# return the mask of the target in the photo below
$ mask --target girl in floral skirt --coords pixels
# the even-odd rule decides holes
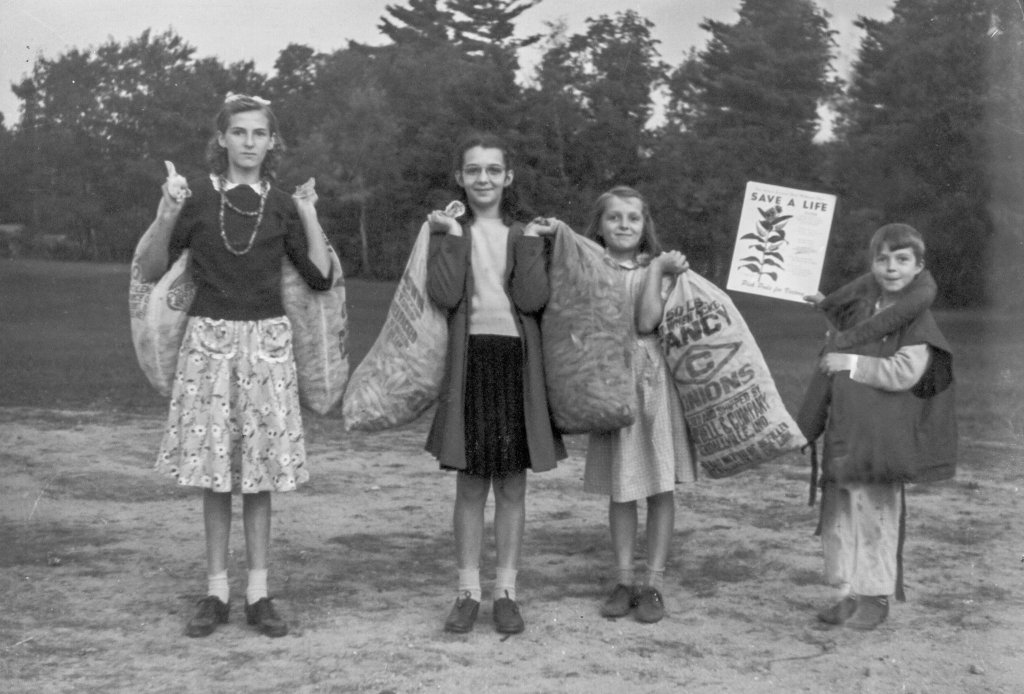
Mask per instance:
[[[241,491],[248,576],[245,605],[246,621],[267,636],[283,636],[289,629],[272,604],[266,587],[272,491],[291,491],[308,479],[290,325],[281,299],[281,260],[286,256],[313,290],[329,290],[333,280],[328,248],[315,211],[316,194],[310,181],[290,196],[272,185],[274,165],[283,145],[270,103],[257,97],[229,94],[216,118],[216,129],[206,153],[211,175],[185,184],[178,176],[170,176],[163,187],[157,214],[149,233],[153,241],[138,259],[144,280],[155,281],[186,248],[190,251],[190,267],[196,290],[178,360],[169,413],[156,468],[175,477],[180,485],[202,487],[209,588],[185,630],[190,637],[206,636],[229,617],[229,592],[227,571],[232,491]]]

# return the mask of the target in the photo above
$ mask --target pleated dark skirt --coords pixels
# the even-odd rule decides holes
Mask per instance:
[[[521,340],[517,337],[490,335],[470,335],[468,347],[464,419],[465,423],[466,473],[477,476],[502,477],[522,472],[530,466],[523,402],[523,360]]]

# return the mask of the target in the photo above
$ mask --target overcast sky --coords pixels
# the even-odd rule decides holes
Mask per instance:
[[[95,48],[110,39],[123,43],[138,36],[148,27],[158,34],[170,28],[197,49],[197,57],[215,56],[225,63],[253,59],[259,71],[269,75],[279,52],[290,43],[305,44],[325,53],[345,47],[350,39],[375,45],[384,41],[376,28],[387,4],[407,6],[407,0],[125,0],[0,0],[0,109],[8,126],[17,122],[19,103],[9,87],[29,74],[38,55],[52,60],[72,48]],[[653,22],[663,59],[675,67],[691,47],[703,47],[708,35],[698,27],[705,18],[734,22],[738,0],[544,0],[521,16],[517,26],[519,34],[543,33],[545,22],[565,19],[571,32],[583,31],[586,18],[633,9]],[[839,67],[845,71],[855,55],[861,33],[851,24],[858,14],[888,20],[893,0],[818,0],[818,4],[833,15],[833,27],[840,32]]]

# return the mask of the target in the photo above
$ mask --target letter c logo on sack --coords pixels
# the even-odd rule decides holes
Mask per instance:
[[[702,345],[701,347],[689,350],[681,359],[675,369],[673,375],[676,381],[683,384],[702,384],[711,380],[732,358],[739,350],[741,343],[735,342],[713,345]]]

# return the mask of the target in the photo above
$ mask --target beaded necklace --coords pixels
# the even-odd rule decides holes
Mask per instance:
[[[241,209],[229,201],[226,196],[227,182],[223,177],[219,177],[217,187],[220,194],[219,222],[221,238],[227,250],[237,256],[245,255],[252,249],[263,217],[265,204],[269,191],[269,184],[266,180],[260,182],[260,201],[258,209],[254,211]],[[257,217],[248,243],[244,249],[239,250],[232,246],[227,236],[224,222],[225,208],[227,207],[237,214],[244,217]]]

